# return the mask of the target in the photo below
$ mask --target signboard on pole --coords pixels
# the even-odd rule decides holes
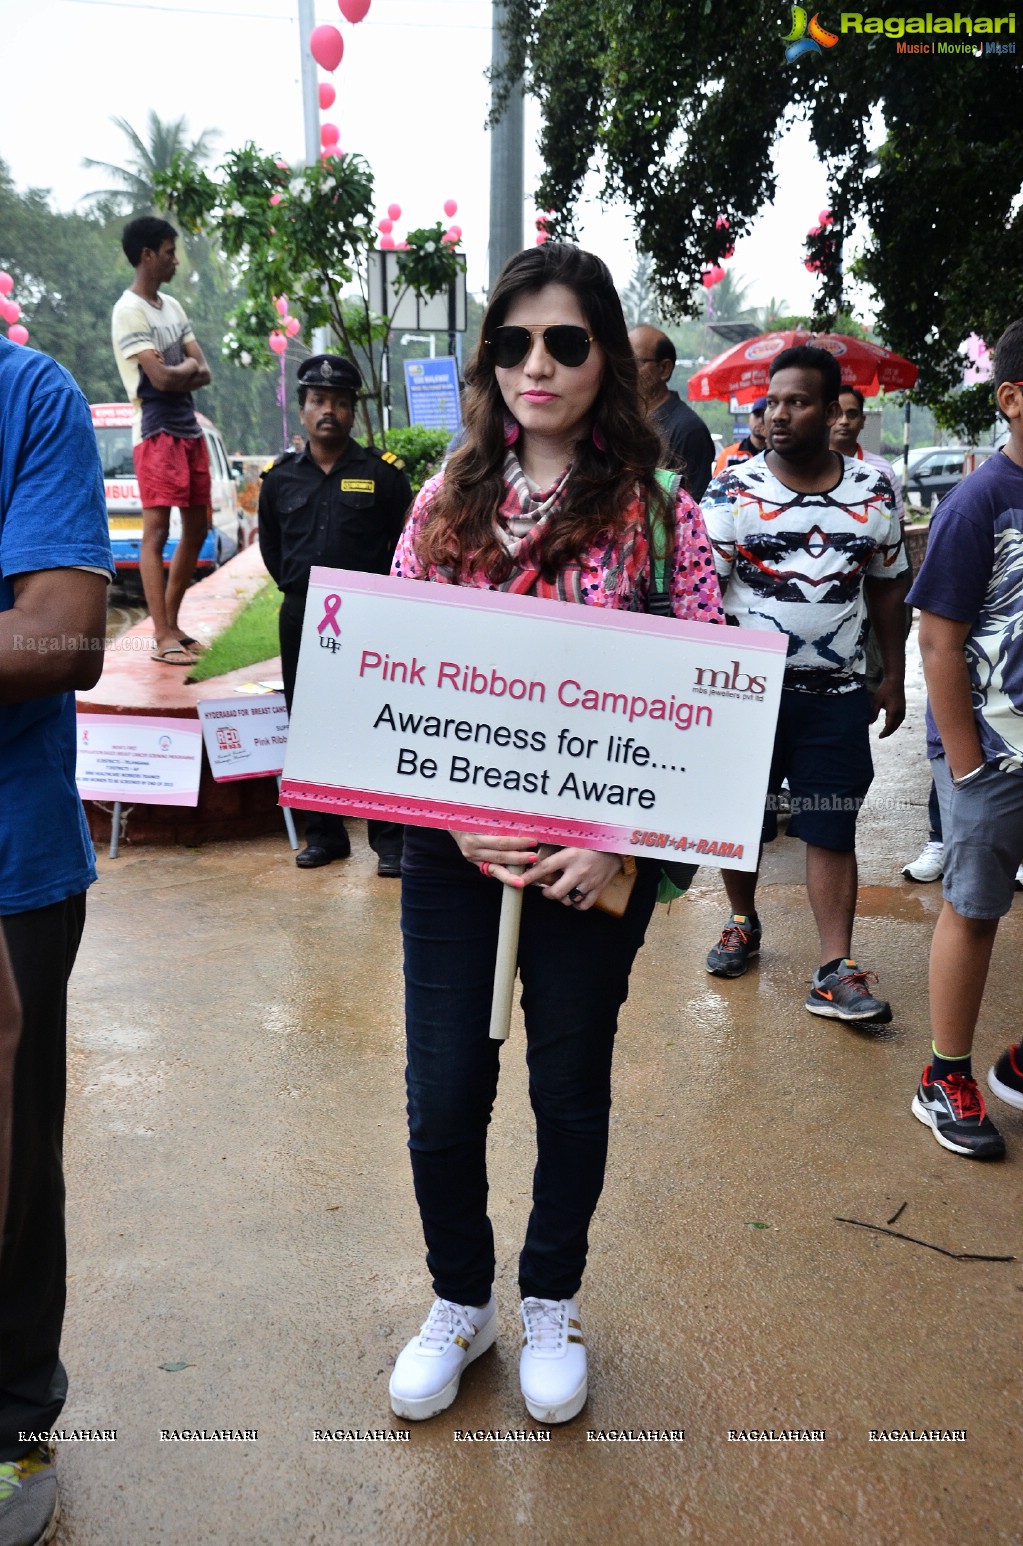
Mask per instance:
[[[87,800],[192,806],[198,803],[202,753],[202,733],[197,719],[140,715],[116,715],[79,712],[77,716],[77,755],[76,780],[80,797]]]
[[[204,743],[214,779],[220,782],[281,774],[288,735],[288,716],[284,694],[272,693],[241,702],[236,698],[200,701],[198,707]]]
[[[433,429],[443,429],[453,432],[460,428],[462,420],[457,365],[453,355],[427,359],[406,359],[404,363],[405,385],[410,424],[418,424]]]
[[[528,834],[549,841],[742,869],[755,870],[787,645],[785,636],[561,603],[467,587],[419,583],[314,567],[311,575],[282,791],[282,803],[428,826]]]
[[[370,309],[389,320],[392,329],[416,332],[465,332],[467,325],[467,295],[465,270],[461,269],[447,289],[433,296],[420,297],[399,278],[397,251],[390,249],[371,249],[367,255],[367,292]]]

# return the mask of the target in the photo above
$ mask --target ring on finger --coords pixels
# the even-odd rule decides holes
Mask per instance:
[[[479,868],[482,875],[489,878],[491,874],[490,862],[484,861],[479,864]]]
[[[567,894],[569,900],[573,905],[577,905],[584,901],[586,894],[577,887],[573,887]]]

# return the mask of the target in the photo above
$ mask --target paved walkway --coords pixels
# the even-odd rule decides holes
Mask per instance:
[[[997,1111],[1011,1151],[1005,1164],[985,1167],[945,1154],[907,1110],[927,1048],[926,955],[941,888],[909,886],[897,874],[925,837],[926,775],[918,678],[911,724],[877,750],[879,777],[862,821],[862,901],[856,948],[897,1008],[894,1024],[870,1036],[809,1016],[801,1006],[815,954],[796,841],[783,840],[768,859],[763,892],[764,948],[759,967],[734,984],[707,977],[702,961],[724,915],[718,878],[704,870],[687,902],[657,915],[636,970],[619,1040],[610,1166],[582,1299],[593,1370],[588,1408],[546,1443],[458,1443],[455,1430],[529,1428],[517,1388],[516,1257],[528,1204],[532,1151],[520,1021],[513,1027],[490,1144],[502,1338],[466,1376],[457,1406],[398,1442],[314,1442],[313,1429],[398,1431],[385,1396],[389,1366],[430,1302],[405,1151],[398,884],[378,879],[359,823],[351,861],[300,873],[282,836],[194,849],[134,849],[102,865],[73,987],[68,1162],[71,1275],[65,1350],[72,1386],[63,1426],[117,1428],[117,1443],[62,1444],[63,1546],[338,1546],[472,1546],[508,1542],[549,1545],[912,1546],[1021,1542],[1019,1329],[1023,1306],[1023,1115]],[[978,1048],[979,1068],[1018,1030],[1023,913],[1018,902],[1000,934]],[[1008,1265],[962,1260],[836,1221],[836,1215],[882,1224],[905,1203],[897,1228],[950,1249],[1016,1256]],[[224,1445],[162,1442],[160,1429],[258,1429],[258,1438]],[[967,1430],[966,1443],[874,1443],[871,1429]],[[729,1430],[826,1429],[824,1443],[733,1442]],[[593,1442],[589,1431],[684,1428],[684,1442]]]

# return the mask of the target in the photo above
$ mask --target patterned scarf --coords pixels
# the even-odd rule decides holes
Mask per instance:
[[[531,593],[543,598],[583,604],[582,566],[577,562],[564,565],[551,582],[540,573],[540,558],[544,534],[549,524],[556,519],[562,504],[571,469],[566,469],[557,483],[546,491],[533,491],[513,449],[508,448],[502,472],[506,492],[498,511],[498,532],[512,563],[511,573],[496,588],[516,594]],[[637,498],[628,511],[626,530],[619,543],[607,538],[607,571],[605,580],[608,590],[618,589],[619,580],[631,574],[637,554],[634,550],[639,539],[643,561],[646,556],[645,526],[642,502]]]

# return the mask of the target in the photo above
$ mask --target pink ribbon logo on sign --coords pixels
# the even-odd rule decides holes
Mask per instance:
[[[326,596],[325,600],[323,617],[317,627],[318,633],[322,635],[325,629],[329,626],[336,638],[340,636],[340,628],[337,621],[337,614],[341,605],[341,598],[337,593]]]

